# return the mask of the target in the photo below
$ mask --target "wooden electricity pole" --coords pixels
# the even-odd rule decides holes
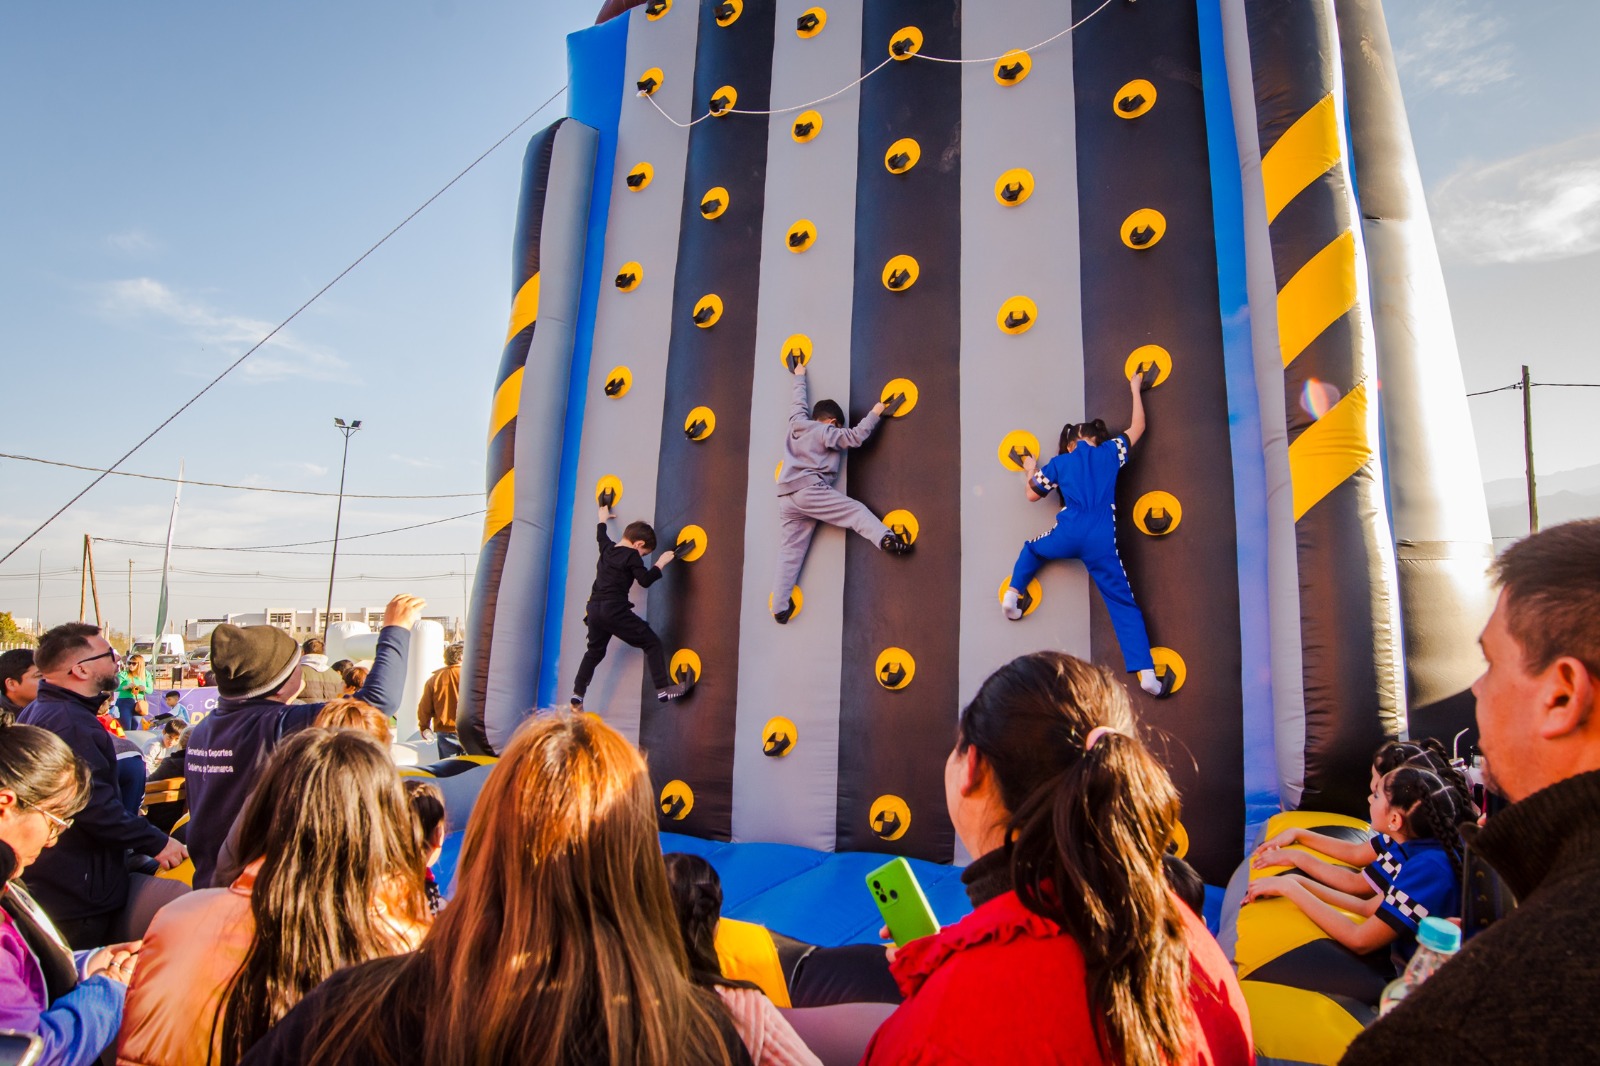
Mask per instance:
[[[1539,531],[1538,509],[1533,444],[1531,393],[1531,379],[1529,367],[1524,364],[1521,368],[1521,388],[1523,395],[1525,469],[1529,526],[1529,534]]]
[[[103,628],[105,624],[102,617],[100,602],[98,596],[97,577],[94,566],[91,538],[85,534],[85,555],[89,587],[94,608],[95,624]]]

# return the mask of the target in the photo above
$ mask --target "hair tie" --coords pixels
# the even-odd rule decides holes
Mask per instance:
[[[1097,726],[1089,732],[1084,743],[1084,749],[1086,753],[1092,751],[1097,742],[1104,736],[1118,733],[1115,728],[1108,726]]]

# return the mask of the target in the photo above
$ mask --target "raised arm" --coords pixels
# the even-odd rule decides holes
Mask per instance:
[[[792,391],[790,411],[788,420],[790,424],[809,420],[808,390],[805,365],[801,363],[796,365],[793,371]]]
[[[1146,422],[1142,396],[1143,375],[1135,374],[1130,379],[1130,385],[1132,409],[1130,426],[1126,433],[1130,445],[1136,444],[1145,431]]]
[[[426,601],[418,597],[402,594],[393,598],[386,608],[372,667],[362,688],[352,695],[356,698],[368,702],[387,715],[393,716],[397,713],[404,686],[411,627],[420,617]]]
[[[1035,457],[1026,454],[1022,460],[1026,496],[1030,502],[1036,502],[1043,499],[1056,487],[1054,482],[1050,480],[1044,469],[1039,468]]]

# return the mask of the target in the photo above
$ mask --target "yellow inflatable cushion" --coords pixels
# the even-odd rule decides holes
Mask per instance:
[[[1326,934],[1292,902],[1281,898],[1269,898],[1245,905],[1240,909],[1235,957],[1239,976],[1244,978],[1258,968],[1314,940],[1326,938]],[[1341,815],[1309,811],[1291,811],[1278,814],[1269,819],[1261,839],[1268,839],[1288,828],[1346,827],[1370,833],[1370,826],[1361,820]],[[1279,866],[1250,870],[1250,880],[1285,872],[1290,867]],[[1294,845],[1295,849],[1305,851],[1336,865],[1346,865],[1301,845]],[[1352,919],[1359,920],[1365,916],[1350,914]]]
[[[721,917],[715,935],[715,948],[723,975],[732,979],[748,981],[757,985],[777,1007],[786,1008],[792,1006],[776,946],[769,931],[760,925]]]
[[[1364,1026],[1337,1002],[1320,994],[1279,984],[1242,980],[1240,985],[1248,1006],[1256,1053],[1266,1059],[1331,1066],[1337,1063]]]

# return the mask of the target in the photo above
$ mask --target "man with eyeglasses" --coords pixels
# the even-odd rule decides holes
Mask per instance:
[[[55,827],[61,832],[57,846],[45,850],[29,870],[27,881],[35,899],[42,905],[72,947],[83,950],[107,943],[115,920],[126,904],[129,885],[126,852],[153,856],[164,870],[177,866],[188,856],[184,845],[124,808],[117,780],[117,756],[110,737],[95,715],[116,687],[119,657],[94,625],[67,622],[46,632],[40,640],[33,659],[41,675],[36,698],[19,714],[17,722],[44,728],[59,735],[90,768],[91,787],[88,805],[66,826]]]

